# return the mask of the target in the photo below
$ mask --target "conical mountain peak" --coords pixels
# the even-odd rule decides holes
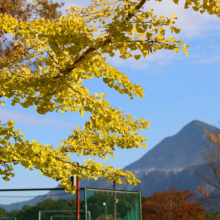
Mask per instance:
[[[210,145],[211,143],[207,140],[206,135],[207,137],[207,132],[212,133],[216,133],[216,129],[215,127],[205,123],[198,120],[194,120],[184,126],[179,132],[172,136],[165,138],[158,144],[144,155],[143,157],[131,164],[125,167],[124,170],[141,171],[145,171],[155,169],[161,170],[182,169],[188,166],[204,162],[204,161],[200,153],[201,150],[203,150],[205,145]]]
[[[215,127],[201,121],[198,120],[194,120],[192,121],[186,125],[180,130],[181,132],[188,131],[188,132],[193,130],[194,131],[202,130],[205,131],[203,130],[213,133],[214,131],[214,133],[216,132],[216,128]]]

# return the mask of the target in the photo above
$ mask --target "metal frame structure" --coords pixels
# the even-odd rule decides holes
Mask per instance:
[[[16,220],[16,217],[0,217],[0,219],[7,219],[14,218],[12,219]]]
[[[52,216],[51,215],[50,220],[53,220],[53,218],[62,217],[74,217],[74,215],[58,215],[56,216]]]
[[[77,213],[77,210],[40,210],[38,213],[38,220],[41,220],[41,214],[47,212],[47,213],[50,212],[73,212]],[[89,220],[91,220],[91,216],[90,218],[91,215],[91,212],[89,211],[87,211],[88,217],[89,215]],[[79,212],[84,212],[85,214],[85,211],[83,210],[79,210]]]
[[[38,213],[38,219],[41,220],[41,214],[43,213],[45,213],[48,212],[46,213],[51,212],[73,212],[77,210],[40,210]]]
[[[75,215],[55,215],[57,216],[53,215],[55,216],[51,216],[50,220],[53,220],[53,218],[60,217],[75,217]],[[88,212],[89,220],[91,220],[91,215],[89,210]],[[77,211],[75,210],[74,210],[75,212]],[[80,211],[81,211],[81,210],[80,209]]]

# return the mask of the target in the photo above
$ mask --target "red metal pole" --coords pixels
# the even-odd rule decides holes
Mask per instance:
[[[76,204],[76,210],[77,212],[76,215],[77,213],[76,220],[80,220],[80,182],[78,176],[77,177],[77,197],[76,201],[77,199]],[[76,164],[79,166],[79,163]]]
[[[116,220],[116,192],[114,192],[114,215],[113,220]],[[116,190],[116,183],[114,179],[113,184],[113,190]]]

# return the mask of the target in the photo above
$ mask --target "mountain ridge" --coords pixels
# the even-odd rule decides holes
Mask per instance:
[[[203,148],[204,145],[210,145],[210,144],[206,137],[206,130],[210,133],[216,133],[216,128],[206,123],[202,122],[198,120],[193,120],[182,128],[181,130],[174,135],[165,138],[156,145],[138,160],[126,166],[123,170],[136,171],[143,171],[152,169],[167,170],[178,169],[182,169],[187,166],[197,164],[205,162],[202,157],[199,153]]]

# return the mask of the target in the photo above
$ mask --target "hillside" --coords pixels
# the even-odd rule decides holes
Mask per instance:
[[[150,150],[138,160],[126,166],[123,170],[128,170],[134,172],[141,183],[136,186],[124,185],[118,185],[116,189],[131,190],[141,190],[143,195],[151,195],[156,191],[163,191],[172,187],[176,186],[178,190],[188,189],[192,191],[196,192],[196,185],[199,185],[201,180],[194,174],[194,169],[196,165],[199,169],[203,169],[204,165],[204,161],[199,151],[204,150],[204,146],[211,146],[209,141],[206,138],[206,132],[212,133],[216,133],[216,129],[215,127],[200,121],[194,120],[186,125],[176,134],[172,136],[164,138],[163,140]],[[82,187],[103,188],[112,188],[112,183],[107,183],[102,178],[97,181],[93,181],[88,182],[84,180],[81,184]]]
[[[206,138],[206,131],[212,133],[216,133],[216,128],[212,126],[197,120],[194,120],[185,126],[176,134],[172,136],[164,138],[163,140],[149,151],[138,160],[125,167],[124,170],[136,171],[159,170],[163,170],[182,169],[188,166],[193,165],[204,162],[202,157],[199,152],[203,149],[204,145],[210,145],[210,142]]]

